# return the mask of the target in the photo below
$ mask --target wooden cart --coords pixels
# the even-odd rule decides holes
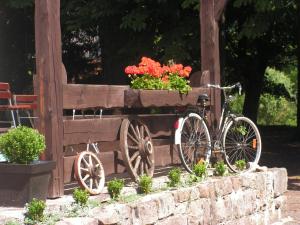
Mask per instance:
[[[75,161],[75,175],[81,185],[93,194],[99,194],[104,185],[104,176],[103,167],[98,153],[98,147],[93,143],[98,143],[100,150],[109,143],[116,148],[105,150],[110,150],[120,152],[121,157],[120,164],[124,165],[131,178],[136,181],[140,175],[146,174],[153,177],[155,166],[155,150],[157,146],[164,144],[173,144],[173,125],[178,117],[177,112],[179,108],[183,112],[187,106],[196,106],[199,95],[209,91],[204,88],[195,88],[187,94],[180,94],[176,91],[156,90],[133,90],[127,86],[101,85],[83,85],[69,84],[64,86],[64,97],[63,101],[64,109],[69,110],[73,109],[97,112],[92,116],[78,116],[81,118],[73,120],[73,117],[64,117],[64,136],[63,138],[65,147],[88,143],[88,146],[95,150],[96,155],[84,147],[74,150],[72,147],[73,154],[77,154]]]

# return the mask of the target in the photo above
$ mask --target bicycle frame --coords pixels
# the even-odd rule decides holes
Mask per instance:
[[[227,90],[231,90],[235,88],[239,88],[239,94],[241,94],[241,87],[240,83],[238,83],[234,85],[229,87],[220,87],[220,85],[214,85],[208,84],[208,87],[210,87],[218,89],[223,93],[224,98],[224,102],[222,106],[222,109],[220,119],[216,127],[213,127],[213,128],[210,133],[214,135],[211,137],[212,145],[212,150],[213,150],[217,149],[222,151],[223,153],[223,149],[221,143],[224,131],[227,126],[230,122],[234,120],[235,116],[234,114],[230,114],[230,112],[228,109],[228,105],[230,101],[231,101],[230,96],[228,96],[226,92]],[[203,111],[204,115],[206,113],[205,109],[205,107]]]

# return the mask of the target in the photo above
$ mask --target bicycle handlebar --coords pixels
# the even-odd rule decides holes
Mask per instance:
[[[209,87],[218,89],[226,91],[224,90],[231,90],[235,88],[238,88],[239,90],[239,95],[241,95],[242,87],[239,81],[238,83],[234,84],[235,85],[224,87],[219,86],[221,85],[207,84],[207,87]]]

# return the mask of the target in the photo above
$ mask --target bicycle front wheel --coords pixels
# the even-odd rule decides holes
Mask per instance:
[[[229,168],[234,172],[238,172],[250,170],[256,166],[260,158],[262,145],[261,138],[259,131],[255,124],[247,117],[236,117],[227,125],[224,131],[223,138],[223,148],[226,162]],[[241,163],[245,163],[244,169]]]
[[[210,146],[211,141],[210,138],[209,131],[205,122],[202,117],[195,113],[189,113],[183,120],[179,128],[180,138],[180,144],[177,145],[179,151],[179,155],[182,163],[186,170],[191,173],[195,164],[202,162],[209,162],[211,149]]]

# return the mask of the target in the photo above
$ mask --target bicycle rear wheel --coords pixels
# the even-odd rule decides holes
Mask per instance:
[[[202,117],[195,113],[189,113],[183,120],[180,127],[178,128],[180,133],[180,144],[177,145],[179,151],[179,155],[182,163],[186,170],[191,173],[193,169],[194,165],[200,162],[207,162],[208,164],[210,158],[211,152],[210,144],[211,142],[210,138],[209,131],[205,122]]]
[[[229,123],[226,127],[224,131],[223,138],[223,148],[226,162],[229,168],[234,172],[239,172],[253,169],[257,165],[260,158],[262,145],[261,138],[259,131],[255,124],[247,117],[237,117]],[[241,160],[246,162],[245,168],[243,169],[238,165]]]

